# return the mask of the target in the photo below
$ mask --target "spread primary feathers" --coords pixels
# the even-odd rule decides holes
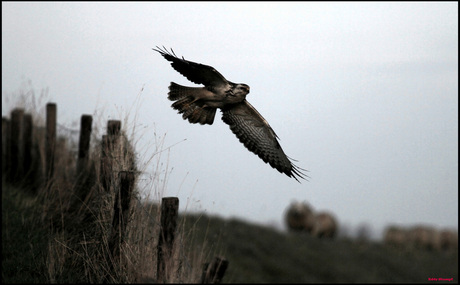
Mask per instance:
[[[293,164],[283,151],[278,141],[277,136],[266,120],[260,114],[246,99],[250,89],[248,85],[241,83],[234,83],[227,80],[213,67],[193,62],[177,57],[171,48],[171,52],[157,47],[156,51],[160,53],[165,59],[171,62],[171,66],[193,83],[205,85],[202,87],[187,87],[171,82],[169,89],[168,98],[173,102],[172,107],[191,123],[209,124],[213,123],[217,107],[222,110],[222,119],[247,149],[256,154],[265,162],[280,172],[296,179],[300,178],[305,179],[306,175],[302,173],[302,169]]]

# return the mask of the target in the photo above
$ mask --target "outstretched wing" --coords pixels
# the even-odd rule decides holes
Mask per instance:
[[[268,123],[248,101],[244,100],[243,102],[231,105],[227,108],[222,109],[223,113],[222,120],[229,125],[232,131],[245,146],[247,149],[256,154],[265,162],[270,164],[274,168],[290,177],[295,178],[299,183],[298,177],[304,179],[309,176],[302,173],[302,169],[294,165],[285,154],[278,141],[275,133]]]
[[[217,70],[210,66],[185,60],[184,58],[180,58],[176,56],[173,50],[170,52],[165,48],[162,49],[157,46],[157,49],[152,50],[159,52],[166,60],[170,61],[173,68],[184,76],[189,80],[194,83],[198,84],[202,84],[206,86],[218,86],[223,84],[228,85],[228,82]]]

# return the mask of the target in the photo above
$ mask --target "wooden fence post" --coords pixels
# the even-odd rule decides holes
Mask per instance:
[[[111,170],[110,158],[109,149],[109,139],[107,135],[103,135],[102,137],[101,146],[101,151],[100,172],[100,178],[102,186],[102,188],[107,192],[105,193],[110,193],[110,184],[111,178],[110,180]]]
[[[109,120],[108,122],[107,129],[107,133],[108,135],[117,136],[119,135],[121,128],[121,121],[117,120]]]
[[[157,249],[158,254],[157,259],[157,282],[166,282],[166,278],[168,274],[166,266],[166,261],[172,256],[172,252],[177,222],[179,203],[179,199],[176,197],[166,197],[162,198],[161,213],[161,226],[158,244]]]
[[[112,226],[112,233],[110,241],[110,251],[112,255],[114,261],[118,260],[120,256],[120,248],[124,241],[125,233],[128,222],[130,206],[132,194],[134,188],[135,176],[135,172],[125,171],[121,171],[119,174],[119,185],[114,204],[114,212]]]
[[[33,137],[33,129],[32,114],[24,114],[23,123],[23,151],[22,168],[25,180],[29,186],[33,181],[31,175],[32,165]]]
[[[229,261],[222,257],[215,257],[211,264],[205,263],[201,281],[202,284],[217,284],[221,283],[223,277],[228,266],[229,262]]]
[[[14,109],[11,113],[11,121],[8,140],[9,144],[8,149],[9,164],[10,168],[8,177],[10,182],[15,183],[20,179],[21,170],[22,166],[22,133],[22,129],[24,110],[22,109]]]
[[[121,121],[109,120],[107,127],[107,135],[103,135],[102,138],[101,149],[102,147],[101,160],[101,181],[103,187],[107,193],[112,193],[113,189],[113,172],[115,171],[113,158],[114,154],[114,149],[116,149],[116,144],[118,143],[118,139],[121,127]]]
[[[10,164],[9,157],[9,151],[8,146],[9,148],[9,143],[8,141],[10,137],[9,132],[9,126],[10,122],[9,121],[6,117],[2,117],[2,173],[6,173],[6,171],[10,169],[9,162]]]
[[[77,174],[80,175],[86,170],[87,170],[90,144],[90,140],[92,128],[92,115],[82,115],[81,118],[80,134],[79,143],[79,148],[77,166]]]
[[[75,189],[75,197],[77,198],[73,207],[83,209],[80,205],[84,204],[89,201],[86,199],[94,199],[90,195],[92,194],[91,189],[95,182],[96,178],[95,170],[93,164],[89,164],[89,158],[90,140],[92,128],[92,115],[82,115],[81,120],[79,142],[78,157],[76,165],[77,175]]]
[[[55,156],[56,138],[56,124],[57,122],[56,117],[57,111],[57,107],[55,103],[48,103],[46,106],[46,169],[45,173],[46,177],[46,183],[49,183],[54,173],[54,160]]]

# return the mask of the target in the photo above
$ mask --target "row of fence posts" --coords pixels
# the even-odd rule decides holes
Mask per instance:
[[[2,173],[7,172],[7,182],[15,184],[21,182],[29,182],[28,179],[31,172],[36,170],[31,168],[35,166],[34,161],[33,121],[32,115],[25,113],[23,109],[16,108],[11,113],[11,121],[3,117],[2,120]],[[44,182],[49,183],[54,173],[54,164],[56,144],[56,116],[57,108],[55,103],[49,103],[46,107],[45,153]]]
[[[7,182],[11,183],[28,182],[24,180],[31,171],[34,165],[33,160],[33,123],[31,114],[25,114],[23,109],[14,109],[11,113],[11,121],[4,117],[2,119],[2,173],[6,173]],[[119,187],[115,197],[112,231],[109,243],[109,249],[114,261],[120,260],[120,248],[124,242],[125,232],[127,227],[132,195],[135,185],[135,171],[119,171],[118,178]],[[167,277],[166,261],[172,256],[173,247],[177,225],[179,202],[178,197],[164,197],[161,203],[161,226],[157,248],[157,282],[165,282]],[[101,170],[101,178],[103,187],[108,191],[116,191],[112,187],[114,169],[110,153],[115,148],[121,128],[121,121],[108,120],[107,134],[102,137]],[[56,149],[56,123],[57,107],[55,103],[47,103],[46,108],[45,163],[44,172],[45,185],[52,183],[54,172],[54,164]],[[82,115],[81,120],[77,166],[77,175],[81,176],[88,167],[90,143],[92,128],[92,115]],[[222,257],[215,257],[211,263],[205,263],[200,282],[205,283],[220,283],[229,264],[228,260]]]

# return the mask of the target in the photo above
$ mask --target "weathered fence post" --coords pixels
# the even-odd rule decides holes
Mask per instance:
[[[8,177],[10,182],[15,183],[20,179],[21,170],[22,166],[22,129],[24,110],[22,109],[14,109],[11,113],[11,121],[8,140],[9,144],[8,149],[9,165],[10,169],[8,169],[9,173]]]
[[[161,213],[161,226],[158,244],[157,249],[158,254],[157,265],[157,282],[165,282],[168,274],[166,266],[166,261],[172,256],[172,252],[177,222],[179,203],[179,199],[176,197],[166,197],[162,198]]]
[[[107,135],[103,135],[102,137],[101,146],[101,152],[100,173],[100,178],[102,186],[106,193],[110,193],[110,181],[111,169],[109,145],[109,139]]]
[[[113,136],[118,136],[120,132],[121,128],[121,121],[117,120],[110,120],[108,121],[107,130],[107,134]]]
[[[92,128],[92,115],[82,115],[81,120],[79,142],[78,157],[76,165],[77,175],[75,189],[75,196],[74,205],[71,207],[75,209],[79,208],[79,211],[83,210],[85,205],[91,200],[89,199],[94,199],[95,196],[91,197],[92,191],[92,187],[96,180],[96,176],[94,166],[94,164],[89,164],[89,158],[90,140]]]
[[[92,115],[82,115],[81,118],[80,134],[79,143],[79,148],[77,166],[77,174],[80,175],[86,170],[87,170],[90,144],[90,140],[92,128]]]
[[[32,115],[28,114],[24,114],[23,123],[23,151],[22,168],[25,180],[29,185],[32,181],[31,172],[32,168],[32,164],[33,138],[33,128]]]
[[[6,117],[2,117],[2,173],[6,173],[6,171],[10,169],[8,157],[9,149],[8,150],[9,145],[8,141],[10,136],[9,133],[9,121]]]
[[[57,111],[57,107],[55,103],[48,103],[46,106],[46,169],[45,173],[46,177],[46,183],[49,183],[54,173],[54,160],[55,156],[56,138],[56,125],[57,121],[56,117]]]
[[[101,158],[101,181],[103,187],[107,193],[112,193],[113,189],[112,188],[113,181],[114,163],[113,159],[114,153],[118,139],[121,127],[121,121],[109,120],[107,127],[107,135],[103,135],[102,138],[101,149],[102,147]]]
[[[130,206],[132,194],[134,188],[135,176],[135,172],[125,171],[121,171],[119,174],[119,185],[114,204],[114,212],[112,226],[112,233],[110,241],[110,251],[112,255],[114,261],[118,260],[120,256],[120,247],[124,241],[125,233],[128,222]]]
[[[228,266],[229,262],[229,261],[222,257],[215,257],[211,264],[205,263],[202,276],[201,283],[204,284],[217,284],[221,283],[223,277]]]

